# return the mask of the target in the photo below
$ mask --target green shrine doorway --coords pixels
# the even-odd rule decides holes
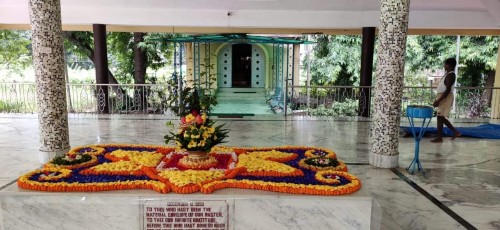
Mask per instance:
[[[219,72],[218,83],[218,87],[223,88],[264,88],[265,84],[265,57],[264,52],[258,45],[241,43],[239,44],[230,44],[221,49],[218,59]]]
[[[251,87],[251,64],[252,66],[251,54],[252,48],[250,44],[233,44],[232,47],[232,87],[237,88],[247,88]]]

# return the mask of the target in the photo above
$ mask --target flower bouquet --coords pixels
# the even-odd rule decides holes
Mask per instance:
[[[216,104],[215,100],[213,98],[207,99],[203,97],[214,97],[210,95],[204,96],[205,95],[200,96],[197,90],[191,90],[193,91],[188,91],[191,95],[187,97],[188,100],[184,102],[185,104],[185,109],[189,112],[179,113],[183,115],[180,120],[180,123],[176,129],[175,125],[170,121],[166,123],[170,129],[169,133],[164,137],[167,144],[173,142],[179,147],[186,150],[189,154],[186,158],[181,159],[180,164],[188,168],[204,168],[208,165],[218,164],[217,163],[216,159],[208,155],[212,147],[225,142],[223,141],[228,135],[229,131],[223,127],[224,125],[215,126],[215,121],[211,120],[207,114],[211,105]]]

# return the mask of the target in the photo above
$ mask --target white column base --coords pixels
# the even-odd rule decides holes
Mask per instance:
[[[44,164],[48,162],[54,158],[54,157],[59,156],[65,155],[70,149],[71,148],[66,148],[66,149],[54,151],[47,151],[39,150],[38,156],[39,162],[40,164]]]
[[[396,168],[398,167],[399,159],[399,154],[397,155],[383,155],[371,153],[369,155],[369,163],[374,166],[376,167],[383,168]]]

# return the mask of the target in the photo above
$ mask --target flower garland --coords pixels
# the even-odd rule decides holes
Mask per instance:
[[[162,193],[167,193],[171,190],[168,186],[163,183],[158,181],[144,180],[128,181],[106,182],[80,183],[76,182],[72,183],[62,182],[57,183],[41,182],[29,180],[29,178],[22,177],[18,179],[17,183],[19,187],[25,189],[41,191],[58,192],[90,192],[107,191],[116,190],[139,189],[150,189]]]
[[[246,154],[255,158],[263,159],[282,163],[290,161],[295,159],[299,156],[297,154],[293,154],[274,150],[266,151],[250,151],[246,153]]]
[[[361,188],[361,181],[352,175],[345,172],[335,172],[351,181],[350,183],[342,186],[316,185],[310,185],[287,183],[280,183],[260,181],[244,180],[237,180],[231,179],[219,181],[214,181],[206,184],[201,187],[201,192],[208,194],[220,189],[227,188],[234,188],[251,189],[268,191],[285,193],[319,195],[341,195],[353,193]]]
[[[340,176],[344,176],[346,175],[345,172],[341,172],[333,170],[328,170],[324,171],[320,171],[315,174],[315,179],[326,184],[340,184]]]
[[[83,146],[71,149],[68,153],[68,155],[73,155],[86,153],[84,154],[90,154],[96,156],[103,154],[105,151],[105,149],[104,148],[93,145],[89,145],[87,146]]]
[[[266,160],[260,158],[255,156],[243,154],[238,157],[237,167],[241,167],[246,169],[243,175],[264,176],[302,176],[303,174],[301,170],[282,163]]]
[[[134,164],[129,161],[117,161],[119,162],[115,162],[109,163],[105,162],[102,164],[89,168],[80,171],[80,174],[85,175],[139,175],[143,175],[143,173],[140,165]]]
[[[299,167],[306,169],[308,169],[314,171],[320,171],[327,170],[342,171],[347,172],[348,170],[347,165],[343,162],[334,158],[320,157],[313,157],[311,158],[305,158],[300,160],[299,163]]]
[[[39,174],[38,181],[56,181],[65,178],[70,177],[72,174],[72,170],[61,168],[46,168],[39,170],[35,170],[33,175]]]
[[[105,155],[105,159],[106,158],[112,161],[119,161],[123,160],[130,161],[132,164],[141,165],[148,167],[154,167],[161,161],[164,156],[163,154],[155,152],[145,151],[137,151],[123,150],[119,149]]]
[[[128,189],[150,189],[164,193],[171,191],[178,193],[185,194],[196,192],[209,193],[219,189],[228,188],[240,188],[299,194],[326,195],[336,195],[349,194],[361,189],[361,182],[354,176],[348,173],[344,162],[336,159],[336,154],[332,151],[321,148],[294,146],[266,147],[262,148],[252,147],[223,147],[217,146],[212,149],[210,156],[215,158],[219,164],[203,169],[187,169],[178,163],[186,154],[185,150],[174,147],[146,145],[102,144],[78,147],[70,150],[67,155],[90,155],[92,159],[86,162],[69,166],[50,163],[45,165],[42,169],[34,170],[18,178],[18,186],[22,188],[41,191],[79,192],[102,191]]]
[[[217,171],[204,171],[192,170],[190,169],[183,172],[181,171],[163,171],[157,174],[151,171],[149,171],[148,175],[168,185],[175,192],[181,194],[186,194],[193,193],[199,191],[202,185],[209,182],[216,180],[220,180],[226,178],[223,172]],[[153,173],[153,175],[150,174]]]
[[[44,168],[59,168],[72,169],[85,168],[93,166],[97,164],[98,164],[98,158],[95,156],[97,155],[86,155],[90,157],[90,158],[88,161],[77,164],[64,165],[55,163],[54,160],[51,161],[45,165],[44,164]],[[66,156],[70,156],[73,154],[69,154]]]
[[[314,148],[316,149],[311,149],[306,151],[304,155],[306,156],[304,157],[323,157],[332,158],[336,158],[336,154],[333,151],[325,149],[319,148]]]

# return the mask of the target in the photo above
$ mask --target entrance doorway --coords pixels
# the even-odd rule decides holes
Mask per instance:
[[[266,66],[264,49],[255,44],[227,44],[222,48],[218,54],[218,72],[217,79],[219,88],[264,88],[266,79]]]
[[[243,88],[248,88],[252,87],[252,45],[248,44],[234,44],[232,47],[232,87]]]

